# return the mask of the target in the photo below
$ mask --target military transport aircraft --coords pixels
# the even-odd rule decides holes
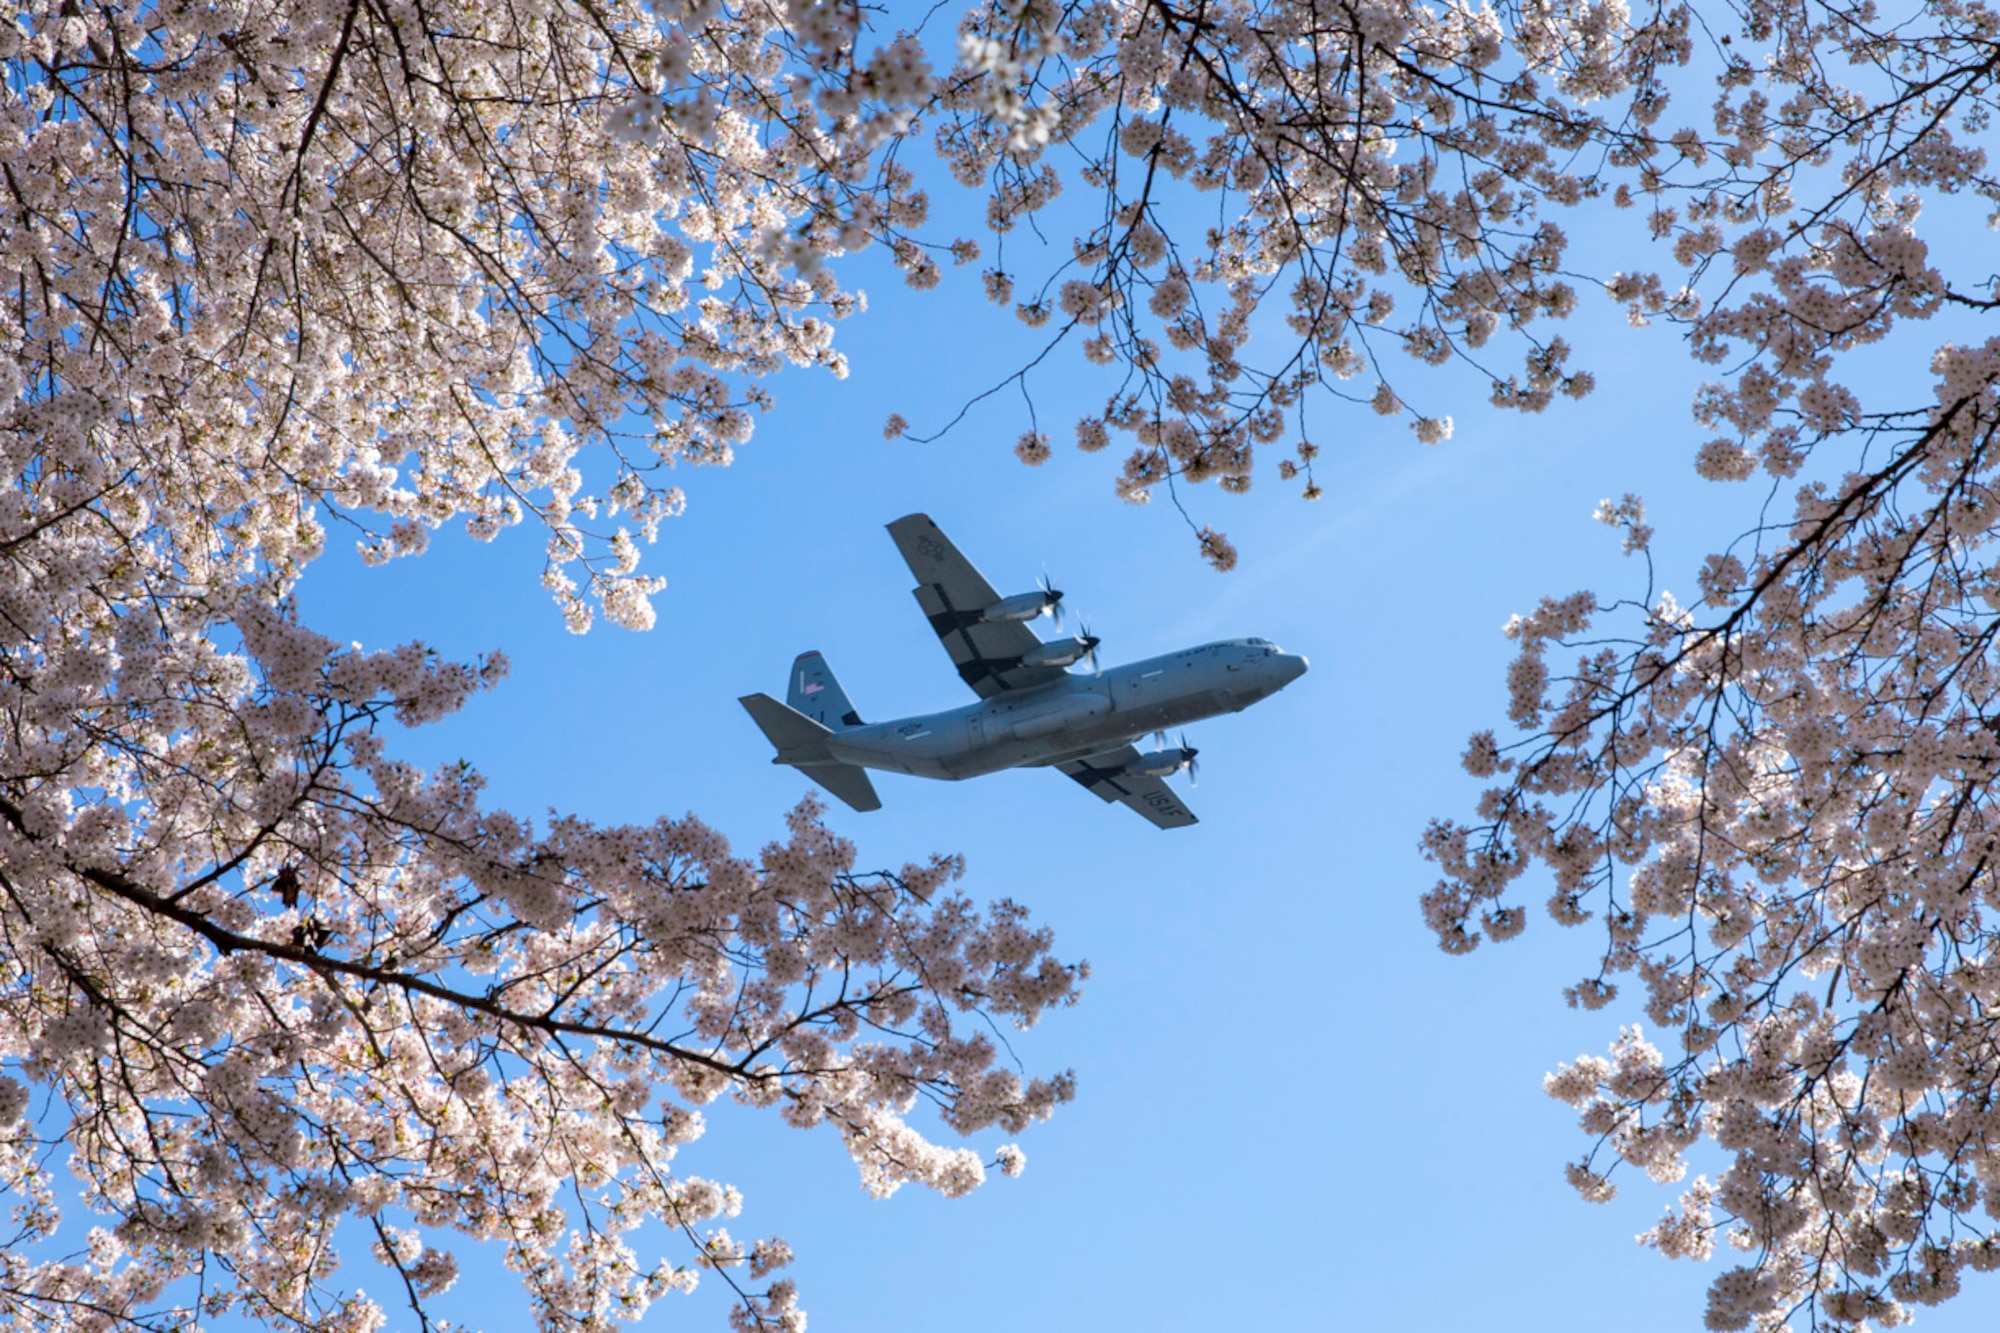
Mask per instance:
[[[1122,802],[1164,829],[1198,822],[1163,779],[1195,764],[1197,751],[1183,742],[1141,754],[1131,742],[1152,732],[1244,708],[1280,690],[1307,670],[1307,660],[1260,638],[1226,640],[1082,676],[1066,669],[1093,656],[1099,640],[1087,634],[1044,643],[1026,623],[1059,610],[1063,593],[1044,582],[1039,590],[1003,598],[925,514],[910,514],[887,527],[919,584],[913,593],[961,675],[981,701],[955,710],[873,724],[863,723],[819,652],[806,652],[794,662],[786,704],[759,692],[739,700],[778,751],[773,762],[794,767],[856,810],[871,811],[882,805],[865,771],[871,768],[951,781],[1014,767],[1054,766],[1104,800]]]

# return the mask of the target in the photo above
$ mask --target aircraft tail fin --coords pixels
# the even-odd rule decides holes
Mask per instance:
[[[882,805],[864,768],[835,760],[825,744],[832,731],[826,725],[762,693],[743,697],[739,700],[778,752],[773,762],[790,765],[857,811],[874,811]]]
[[[799,655],[794,664],[787,701],[789,708],[832,730],[841,730],[862,725],[862,721],[822,655],[815,650]]]

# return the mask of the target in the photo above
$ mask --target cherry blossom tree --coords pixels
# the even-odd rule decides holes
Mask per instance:
[[[1541,331],[1600,291],[1638,324],[1668,320],[1716,376],[1694,403],[1693,466],[1718,483],[1766,478],[1771,497],[1743,537],[1705,561],[1688,606],[1650,585],[1642,598],[1555,597],[1511,625],[1510,742],[1482,732],[1464,762],[1491,785],[1471,823],[1440,821],[1424,843],[1446,874],[1424,907],[1449,952],[1524,930],[1523,879],[1538,864],[1552,876],[1551,918],[1603,930],[1599,967],[1568,990],[1572,1005],[1608,1011],[1631,975],[1659,1044],[1638,1029],[1548,1077],[1595,1145],[1570,1172],[1586,1199],[1608,1199],[1619,1164],[1666,1184],[1710,1163],[1646,1241],[1669,1256],[1709,1257],[1719,1237],[1740,1256],[1710,1287],[1710,1328],[1891,1325],[1958,1292],[1965,1271],[2000,1269],[2000,967],[1995,776],[2000,773],[2000,561],[1995,463],[2000,341],[1978,324],[2000,304],[1990,249],[1967,234],[2000,203],[1989,150],[2000,68],[2000,12],[1983,3],[1534,4],[1223,3],[988,7],[967,19],[942,145],[960,178],[991,183],[990,222],[1003,236],[1079,182],[1098,211],[1064,271],[1023,294],[1004,262],[987,274],[989,293],[1125,372],[1120,390],[1077,427],[1084,448],[1133,437],[1119,489],[1135,500],[1164,483],[1251,484],[1253,448],[1298,439],[1277,471],[1317,494],[1305,412],[1317,388],[1343,389],[1436,444],[1452,427],[1393,366],[1463,360],[1488,375],[1493,406],[1533,412],[1594,385],[1564,339]],[[1616,268],[1578,272],[1558,210],[1585,216]],[[1652,533],[1630,495],[1600,513],[1640,554]],[[1226,539],[1203,532],[1211,560],[1233,561]]]
[[[957,1196],[1022,1155],[936,1144],[935,1132],[1020,1131],[1071,1095],[1068,1075],[1023,1076],[990,1032],[1070,1001],[1082,974],[1012,902],[976,911],[949,856],[867,873],[810,802],[792,813],[789,837],[746,857],[693,817],[609,829],[572,816],[536,824],[484,806],[472,768],[420,773],[389,755],[384,725],[431,722],[504,675],[504,657],[448,663],[419,643],[381,652],[339,647],[298,621],[290,592],[336,530],[377,560],[420,551],[435,526],[462,519],[476,538],[531,516],[548,530],[547,584],[572,626],[651,621],[638,547],[681,502],[663,467],[727,461],[759,399],[750,377],[786,362],[839,368],[828,325],[855,303],[812,258],[923,213],[906,173],[873,155],[928,84],[913,47],[893,44],[855,60],[856,10],[351,1],[104,5],[36,0],[0,24],[0,468],[0,1183],[13,1209],[0,1249],[0,1322],[15,1329],[186,1328],[226,1316],[309,1330],[372,1330],[388,1315],[357,1292],[341,1252],[374,1250],[424,1328],[458,1271],[451,1238],[501,1245],[540,1328],[603,1328],[711,1271],[736,1287],[739,1328],[802,1328],[784,1241],[731,1236],[737,1193],[674,1166],[721,1095],[838,1136],[877,1195],[914,1181]],[[632,1234],[650,1221],[687,1240],[663,1263]]]
[[[1982,5],[1799,5],[1665,15],[1702,44],[1679,58],[1710,97],[1705,123],[1670,129],[1661,89],[1634,85],[1625,129],[1603,138],[1602,178],[1670,248],[1677,279],[1642,270],[1605,275],[1604,287],[1635,320],[1676,320],[1695,359],[1719,369],[1693,405],[1710,438],[1691,451],[1698,472],[1721,483],[1766,477],[1771,493],[1756,524],[1700,568],[1685,604],[1659,588],[1605,605],[1590,592],[1551,598],[1507,627],[1519,650],[1508,675],[1510,739],[1475,736],[1465,768],[1491,783],[1472,822],[1438,822],[1424,843],[1445,874],[1424,909],[1448,952],[1517,936],[1527,924],[1526,877],[1537,865],[1551,876],[1550,918],[1603,933],[1598,966],[1567,991],[1571,1005],[1611,1012],[1629,976],[1647,1024],[1548,1076],[1549,1094],[1577,1107],[1592,1145],[1569,1175],[1586,1199],[1609,1199],[1621,1168],[1670,1184],[1705,1166],[1645,1242],[1671,1257],[1709,1258],[1720,1239],[1737,1257],[1710,1285],[1707,1325],[1713,1329],[1890,1326],[1957,1293],[1967,1272],[2000,1269],[2000,1049],[1994,1045],[1995,941],[1996,612],[1994,452],[2000,343],[1977,325],[1995,306],[1994,274],[1966,233],[1966,196],[1984,211],[2000,200],[1987,155],[2000,15]],[[1601,509],[1639,555],[1653,536],[1635,496]],[[1929,320],[1950,321],[1951,338],[1910,328]]]
[[[2000,1199],[1992,780],[2000,753],[1990,642],[2000,621],[1991,470],[2000,339],[1963,336],[2000,298],[1957,215],[2000,202],[1988,160],[2000,15],[1981,0],[1469,3],[1408,0],[992,0],[875,32],[855,4],[702,0],[27,0],[0,30],[0,453],[0,889],[0,1171],[23,1206],[0,1267],[0,1308],[18,1325],[177,1325],[223,1311],[315,1328],[370,1327],[383,1316],[339,1285],[336,1243],[364,1228],[422,1317],[454,1272],[443,1232],[502,1239],[546,1327],[630,1316],[692,1269],[642,1269],[623,1237],[648,1218],[684,1229],[695,1265],[743,1282],[739,1323],[796,1327],[782,1241],[743,1245],[718,1228],[735,1196],[670,1168],[719,1094],[838,1131],[873,1189],[976,1184],[980,1158],[928,1142],[903,1117],[927,1097],[956,1131],[1023,1127],[1068,1095],[1067,1078],[1023,1079],[960,1015],[1025,1022],[1072,997],[1078,974],[1013,904],[974,913],[947,858],[870,876],[809,806],[753,861],[692,820],[613,830],[483,809],[474,771],[416,774],[386,754],[382,722],[432,720],[499,677],[505,662],[337,648],[296,619],[289,593],[335,532],[378,560],[416,553],[450,521],[483,538],[528,519],[547,531],[546,585],[570,625],[652,623],[640,548],[683,501],[664,469],[730,460],[781,365],[842,369],[832,329],[860,306],[841,259],[880,244],[915,288],[977,262],[989,297],[1117,378],[1075,427],[1085,450],[1125,441],[1124,498],[1208,480],[1240,492],[1269,448],[1279,480],[1319,494],[1311,413],[1351,399],[1439,444],[1454,426],[1423,366],[1469,365],[1500,408],[1536,412],[1595,383],[1555,324],[1601,293],[1637,322],[1668,321],[1717,377],[1695,404],[1702,475],[1774,486],[1762,520],[1702,568],[1692,598],[1563,596],[1516,622],[1508,739],[1475,737],[1466,766],[1493,784],[1473,822],[1437,824],[1425,844],[1446,875],[1425,906],[1448,950],[1520,933],[1530,867],[1553,875],[1552,917],[1605,930],[1601,966],[1570,997],[1607,1011],[1633,974],[1650,1024],[1549,1077],[1597,1145],[1571,1172],[1586,1197],[1607,1197],[1621,1161],[1665,1183],[1713,1162],[1649,1240],[1667,1255],[1708,1256],[1719,1234],[1744,1257],[1713,1284],[1711,1327],[1889,1324],[2000,1258],[1988,1226]],[[983,192],[992,245],[929,236],[927,183]],[[52,1129],[109,1224],[62,1250]],[[1603,512],[1644,553],[1644,506],[1629,496]],[[1032,420],[1016,452],[1038,463],[1053,445]],[[1863,382],[1864,358],[1901,357],[1904,373]],[[1203,554],[1226,569],[1234,546],[1203,527]],[[1592,228],[1581,259],[1559,218]]]

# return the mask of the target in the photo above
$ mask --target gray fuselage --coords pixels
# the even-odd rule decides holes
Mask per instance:
[[[1087,675],[1070,675],[1038,689],[1006,693],[957,709],[836,731],[826,745],[835,759],[863,767],[937,779],[960,780],[1010,768],[1048,765],[1107,751],[1156,731],[1243,709],[1281,689],[1306,671],[1307,661],[1260,639],[1236,639],[1208,644]]]

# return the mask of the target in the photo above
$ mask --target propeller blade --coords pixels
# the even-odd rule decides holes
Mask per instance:
[[[1044,567],[1038,585],[1045,598],[1045,609],[1052,617],[1057,632],[1061,633],[1064,623],[1064,613],[1062,608],[1063,592],[1055,587],[1049,574]]]

